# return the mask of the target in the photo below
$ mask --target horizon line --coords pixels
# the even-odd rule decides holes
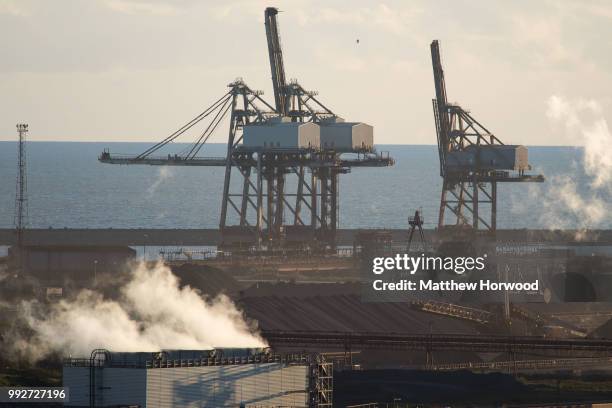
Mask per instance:
[[[154,144],[159,143],[156,141],[129,141],[95,140],[35,140],[27,139],[26,143],[149,143]],[[437,144],[415,143],[375,143],[374,146],[426,146],[437,147]],[[585,146],[575,145],[556,145],[540,144],[528,145],[524,144],[523,146],[536,147],[567,147],[580,148]],[[0,139],[0,143],[5,142],[18,143],[18,140],[4,139]],[[228,145],[224,142],[210,142],[209,145]],[[191,144],[194,142],[176,142],[175,144]],[[508,145],[513,145],[515,144],[509,143]]]

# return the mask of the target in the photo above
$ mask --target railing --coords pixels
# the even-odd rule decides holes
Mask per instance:
[[[116,153],[110,154],[112,153],[105,152],[99,156],[99,160],[103,161],[112,160],[132,160],[136,162],[140,161],[144,162],[148,160],[167,161],[213,161],[226,160],[226,157],[218,157],[214,156],[186,158],[182,156],[174,155],[169,154],[164,156],[150,156],[139,158],[135,155]]]
[[[92,360],[89,358],[66,358],[63,362],[63,366],[68,367],[105,367],[128,368],[163,368],[188,367],[235,365],[271,363],[300,364],[309,364],[314,361],[311,355],[299,353],[291,354],[277,354],[273,353],[269,354],[264,353],[251,356],[231,357],[211,357],[199,359],[172,359],[146,360],[130,362],[123,361],[103,360]]]
[[[423,368],[431,370],[441,371],[464,370],[483,370],[518,369],[537,369],[566,368],[592,366],[604,365],[609,367],[612,363],[612,358],[559,358],[555,359],[524,360],[504,361],[482,362],[468,362],[456,363],[436,364]]]
[[[99,162],[115,164],[144,164],[167,165],[198,165],[225,166],[227,161],[226,157],[192,157],[188,158],[176,155],[138,157],[137,155],[116,154],[105,151],[98,158]],[[322,151],[320,155],[316,154],[301,159],[294,159],[289,157],[284,161],[290,161],[287,166],[299,164],[306,165],[321,165],[322,163],[339,165],[346,167],[379,167],[392,166],[395,162],[386,151],[386,155],[371,154],[362,156],[355,158],[344,158],[335,155],[331,156]],[[268,149],[252,148],[250,149],[241,147],[239,150],[257,152],[267,152],[291,154],[302,154],[317,153],[312,149],[278,148]],[[253,165],[255,159],[249,157],[246,159],[234,158],[234,165],[238,165],[244,161]]]

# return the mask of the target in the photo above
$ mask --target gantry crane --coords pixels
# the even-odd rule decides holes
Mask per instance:
[[[194,166],[225,166],[225,173],[219,226],[222,237],[221,246],[228,248],[245,247],[272,248],[290,245],[319,249],[335,247],[336,231],[338,223],[338,175],[349,172],[352,167],[379,167],[392,165],[395,161],[387,155],[377,154],[374,150],[358,151],[349,158],[331,149],[314,146],[308,148],[250,147],[242,143],[245,127],[279,122],[286,118],[293,122],[307,122],[322,123],[335,120],[337,116],[316,98],[316,93],[307,91],[296,81],[286,84],[277,20],[278,9],[268,8],[264,13],[275,100],[274,108],[262,98],[262,92],[252,90],[240,79],[229,84],[229,91],[200,114],[163,140],[136,156],[115,155],[106,150],[98,158],[102,163]],[[229,112],[230,119],[226,157],[204,157],[198,156],[204,145]],[[199,124],[205,128],[194,142],[179,154],[158,156],[154,154]],[[232,182],[234,176],[239,178],[240,184]],[[288,214],[292,220],[289,224],[285,222]],[[288,186],[295,188],[295,192],[288,192]],[[287,182],[288,177],[292,178],[292,183]]]
[[[439,42],[435,39],[431,44],[431,51],[436,97],[433,101],[433,108],[438,144],[440,164],[440,174],[443,180],[438,223],[438,229],[449,225],[462,226],[472,226],[474,230],[482,229],[496,231],[497,203],[497,182],[544,182],[543,175],[529,175],[524,172],[531,169],[528,161],[527,148],[523,146],[505,145],[466,110],[456,104],[452,104],[447,101],[446,88],[440,53]],[[451,212],[451,220],[444,217],[446,212]],[[488,210],[489,220],[485,219]],[[484,204],[489,208],[482,208]]]

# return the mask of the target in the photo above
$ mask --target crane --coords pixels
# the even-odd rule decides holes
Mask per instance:
[[[495,231],[497,227],[497,182],[544,182],[544,176],[525,174],[531,167],[528,162],[528,155],[526,146],[506,145],[485,127],[468,111],[457,104],[448,103],[446,88],[438,40],[434,40],[430,45],[436,98],[432,100],[439,155],[440,172],[443,182],[438,222],[439,229],[452,225],[461,227],[470,226],[475,230]],[[450,224],[444,215],[450,211]],[[481,207],[488,206],[488,220],[485,214],[487,209]]]
[[[353,155],[346,156],[337,151],[319,146],[304,146],[292,147],[264,145],[255,146],[244,143],[245,131],[273,131],[273,127],[282,127],[287,119],[292,122],[325,124],[340,121],[339,117],[318,100],[316,92],[307,91],[295,80],[286,83],[277,20],[278,9],[266,8],[265,23],[275,100],[275,107],[264,100],[262,92],[253,90],[240,78],[229,84],[228,91],[195,117],[165,138],[138,155],[118,155],[104,149],[98,160],[107,164],[197,166],[219,166],[225,169],[219,226],[222,238],[221,247],[233,250],[247,248],[272,249],[289,245],[317,249],[334,248],[338,221],[338,175],[350,172],[352,167],[380,167],[393,165],[394,161],[388,154],[378,153],[372,149],[355,150]],[[226,157],[209,157],[200,155],[206,143],[228,115],[230,116]],[[158,155],[161,150],[191,130],[202,128],[194,142],[177,154]],[[288,186],[296,188],[291,193]],[[289,177],[295,182],[287,183]]]

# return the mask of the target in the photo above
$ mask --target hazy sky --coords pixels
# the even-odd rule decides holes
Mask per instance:
[[[225,85],[240,76],[253,88],[264,90],[266,99],[273,102],[263,19],[265,6],[278,6],[287,78],[298,78],[305,88],[319,91],[319,98],[343,118],[374,124],[376,143],[435,144],[431,99],[434,94],[429,47],[432,38],[440,39],[450,101],[459,102],[506,143],[561,145],[581,143],[553,126],[546,115],[547,101],[553,94],[575,100],[595,100],[601,105],[604,118],[612,113],[612,2],[608,1],[313,1],[281,1],[107,0],[0,0],[0,140],[15,139],[15,122],[28,121],[31,140],[154,141],[161,140],[227,91]],[[226,141],[226,127],[213,141]]]

